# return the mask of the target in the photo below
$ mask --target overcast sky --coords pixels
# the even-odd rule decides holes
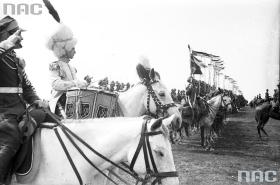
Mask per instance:
[[[187,0],[183,1],[175,0],[143,0],[139,1],[127,0],[104,0],[100,1],[92,0],[75,1],[65,0],[51,0],[60,15],[62,22],[71,28],[78,41],[76,49],[77,53],[72,63],[78,70],[78,75],[81,79],[87,74],[91,75],[96,79],[100,79],[106,76],[110,79],[134,83],[138,82],[138,77],[135,68],[140,56],[147,56],[150,60],[151,65],[160,73],[165,84],[170,88],[184,89],[186,85],[186,80],[190,73],[188,44],[195,50],[202,51],[221,56],[225,63],[226,68],[223,72],[236,80],[246,98],[250,100],[254,96],[259,93],[263,93],[267,87],[272,93],[279,79],[279,34],[280,0]],[[19,51],[20,55],[24,57],[27,63],[26,69],[31,80],[42,98],[49,98],[50,90],[48,67],[49,63],[56,60],[53,55],[45,46],[47,39],[53,32],[58,25],[44,7],[41,15],[12,15],[18,19],[21,26],[29,31],[23,33],[24,39],[23,43],[24,48]],[[24,0],[0,0],[0,9],[4,2],[20,4]],[[28,0],[29,3],[42,3],[42,0]],[[5,16],[1,10],[1,17]]]

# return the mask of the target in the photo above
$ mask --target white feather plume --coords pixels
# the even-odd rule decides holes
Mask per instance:
[[[56,31],[52,34],[47,43],[47,48],[53,51],[56,57],[60,58],[64,56],[66,54],[66,50],[67,51],[73,50],[71,49],[74,48],[77,42],[77,41],[74,37],[72,32],[70,28],[62,24],[61,24]]]
[[[142,56],[138,59],[140,60],[139,64],[140,64],[146,69],[151,69],[150,62],[148,58],[144,56]]]

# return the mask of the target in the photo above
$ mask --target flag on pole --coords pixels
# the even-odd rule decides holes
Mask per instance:
[[[191,74],[202,74],[201,67],[200,63],[194,58],[191,56],[191,63],[190,61],[191,67]]]
[[[214,55],[203,52],[196,51],[192,50],[192,54],[196,56],[207,57],[212,58],[210,59],[215,58],[219,58],[219,56]]]
[[[192,50],[189,44],[188,46],[190,53],[190,60],[191,74],[199,74],[201,75],[202,73],[201,68],[206,68],[207,66],[203,63],[204,62],[200,60],[196,57],[201,57],[206,55],[204,54],[209,55],[206,53],[200,52]]]

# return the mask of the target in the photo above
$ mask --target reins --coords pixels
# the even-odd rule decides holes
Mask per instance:
[[[147,173],[142,184],[143,185],[150,181],[150,179],[155,178],[155,179],[152,183],[152,185],[156,184],[157,183],[161,184],[161,180],[165,178],[172,177],[178,177],[178,173],[176,171],[168,172],[158,172],[155,162],[150,144],[149,137],[161,134],[163,134],[162,131],[152,131],[148,132],[147,127],[147,123],[150,122],[150,119],[146,119],[143,124],[142,127],[140,140],[129,167],[130,170],[133,171],[134,166],[141,149],[143,149],[144,158],[146,169],[146,173]],[[149,156],[152,166],[152,170],[149,161]]]
[[[160,131],[154,131],[148,132],[147,128],[147,124],[150,120],[149,118],[144,120],[142,127],[139,143],[132,160],[130,166],[126,165],[123,167],[117,164],[95,150],[87,143],[84,140],[74,133],[60,121],[57,118],[54,114],[47,109],[43,110],[56,121],[57,125],[52,127],[48,126],[41,126],[41,128],[52,128],[54,131],[61,145],[76,176],[78,180],[80,185],[84,185],[81,176],[78,171],[64,143],[58,131],[58,126],[62,131],[66,137],[84,158],[88,163],[106,178],[114,184],[118,185],[114,180],[107,175],[99,168],[95,165],[90,160],[84,153],[74,140],[73,137],[90,150],[95,154],[107,162],[120,169],[131,176],[136,180],[136,185],[140,182],[144,185],[153,178],[155,178],[152,184],[153,185],[157,183],[161,184],[161,180],[165,178],[172,177],[178,177],[177,171],[167,172],[158,172],[154,159],[149,141],[149,137],[161,134],[164,134]],[[133,169],[140,151],[143,147],[143,150],[146,168],[146,174],[145,178],[141,178]],[[113,175],[119,179],[127,184],[129,184],[117,175],[113,173]],[[152,164],[153,170],[151,168],[149,162],[149,158]]]

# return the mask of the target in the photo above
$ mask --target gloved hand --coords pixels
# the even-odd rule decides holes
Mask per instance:
[[[15,46],[22,40],[23,40],[22,36],[21,35],[21,30],[17,30],[16,32],[5,40],[0,43],[0,47],[6,50],[7,50]]]
[[[35,100],[34,103],[35,104],[40,108],[48,108],[49,106],[48,102],[44,100]]]

